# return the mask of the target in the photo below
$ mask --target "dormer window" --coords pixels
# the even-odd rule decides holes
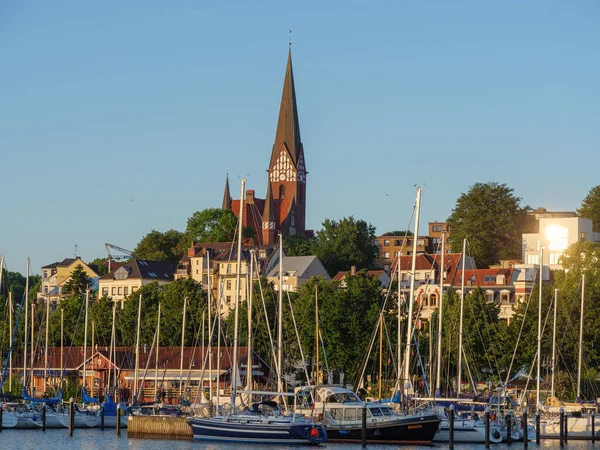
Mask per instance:
[[[279,198],[281,199],[285,199],[285,187],[284,185],[280,185],[279,188]]]

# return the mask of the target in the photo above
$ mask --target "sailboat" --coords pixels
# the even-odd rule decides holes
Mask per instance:
[[[282,415],[276,402],[262,402],[253,404],[251,409],[247,409],[242,412],[235,412],[237,395],[238,363],[238,327],[241,290],[240,284],[242,233],[245,179],[241,180],[240,208],[238,219],[237,266],[237,294],[235,299],[233,352],[231,378],[231,405],[233,413],[226,415],[214,415],[208,418],[191,416],[188,420],[192,428],[194,439],[201,441],[218,441],[244,443],[273,444],[321,444],[328,438],[324,426],[315,424],[309,420],[295,415]],[[278,346],[278,379],[281,380],[281,346]],[[280,285],[279,320],[281,333],[282,315],[281,284]],[[280,244],[280,272],[282,265],[282,252]]]

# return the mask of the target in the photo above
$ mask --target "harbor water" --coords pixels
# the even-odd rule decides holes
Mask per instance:
[[[244,444],[210,443],[187,441],[177,441],[134,439],[128,439],[124,429],[121,437],[116,436],[114,430],[86,429],[75,429],[73,437],[69,437],[66,429],[55,429],[44,432],[40,430],[15,430],[5,429],[0,435],[0,449],[13,450],[111,450],[116,449],[145,450],[251,450],[265,448],[272,450],[286,450],[308,448],[317,448],[308,446],[268,446]],[[428,449],[445,449],[448,445],[438,444],[427,446],[369,445],[365,448],[372,450],[385,450],[400,449],[405,450]],[[600,443],[594,445],[590,442],[571,440],[563,449],[590,450],[600,447]],[[327,443],[318,448],[332,450],[353,449],[360,450],[362,446],[358,445]],[[560,448],[558,440],[545,440],[538,446],[533,442],[529,442],[528,449],[533,450],[540,448]],[[492,450],[518,450],[523,448],[523,442],[514,442],[510,447],[505,444],[490,445]],[[455,444],[455,450],[485,450],[485,445],[473,445]]]

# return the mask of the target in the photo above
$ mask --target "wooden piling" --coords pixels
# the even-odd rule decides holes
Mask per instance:
[[[486,405],[484,417],[485,429],[485,448],[488,449],[490,448],[490,416],[489,407],[487,406]]]
[[[3,425],[2,427],[3,419],[3,406],[1,402],[0,403],[0,432],[2,432],[2,431]]]
[[[101,426],[101,430],[104,431],[105,425],[105,411],[104,406],[101,406],[100,410]]]
[[[512,416],[508,416],[508,420],[506,420],[507,432],[507,444],[509,447],[512,443]]]
[[[536,413],[536,444],[539,445],[540,445],[540,435],[541,421],[541,417],[539,409]]]
[[[451,404],[449,410],[449,420],[448,425],[449,423],[449,448],[450,450],[454,449],[454,413],[455,409],[453,404]]]
[[[362,435],[361,433],[362,439],[362,448],[366,448],[366,433],[367,413],[367,409],[365,404],[362,409]]]
[[[191,427],[185,417],[151,416],[129,416],[128,425],[128,438],[135,438],[166,439],[177,440],[193,440],[193,435]]]
[[[45,432],[46,430],[46,417],[47,409],[46,404],[43,404],[42,411],[42,431]]]
[[[524,406],[523,410],[523,414],[521,419],[522,421],[523,439],[524,445],[523,443],[523,448],[526,449],[528,448],[528,421],[527,423],[528,410],[527,406]]]
[[[568,414],[564,414],[564,443],[567,444],[568,442]]]
[[[121,430],[121,409],[120,404],[117,404],[116,411],[116,424],[115,426],[116,430],[116,434],[119,438],[121,434],[120,428]]]
[[[74,400],[72,396],[69,401],[69,436],[71,437],[73,436],[74,424]]]
[[[591,430],[592,438],[591,438],[593,445],[595,442],[595,413],[592,413],[591,418]]]
[[[559,412],[559,422],[560,420],[559,427],[559,432],[560,446],[561,448],[564,444],[564,411],[563,407],[560,407]]]

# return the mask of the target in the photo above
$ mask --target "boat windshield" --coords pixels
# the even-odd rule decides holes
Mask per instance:
[[[354,393],[350,392],[344,392],[340,393],[336,393],[328,395],[325,400],[325,403],[343,403],[360,402],[360,400]]]

